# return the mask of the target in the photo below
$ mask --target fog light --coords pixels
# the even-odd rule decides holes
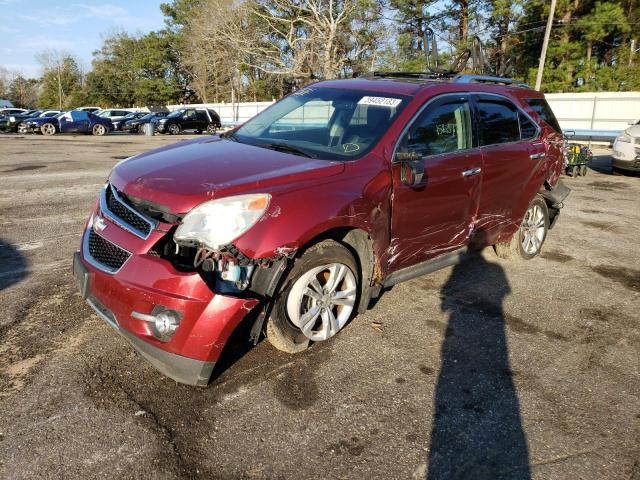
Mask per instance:
[[[152,314],[145,314],[134,311],[131,313],[132,317],[149,323],[151,331],[155,337],[164,342],[169,341],[175,332],[181,320],[181,315],[177,312],[159,307],[155,307]]]

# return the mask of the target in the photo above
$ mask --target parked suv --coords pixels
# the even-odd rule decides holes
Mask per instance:
[[[502,80],[467,75],[442,79],[438,75],[375,77],[320,82],[289,95],[228,134],[182,142],[132,157],[115,166],[88,219],[80,250],[74,256],[74,272],[83,297],[105,321],[124,336],[139,353],[169,377],[188,384],[205,385],[229,337],[243,319],[252,322],[251,337],[255,343],[263,332],[276,349],[296,353],[339,332],[357,312],[364,312],[383,288],[459,262],[472,252],[491,245],[501,257],[531,259],[538,254],[569,190],[558,180],[563,168],[562,138],[550,109],[531,108],[544,103],[543,94]]]
[[[160,133],[178,134],[185,130],[191,130],[200,133],[204,131],[210,134],[214,134],[221,126],[220,116],[212,109],[198,108],[186,108],[177,110],[162,118],[157,123],[157,131]]]

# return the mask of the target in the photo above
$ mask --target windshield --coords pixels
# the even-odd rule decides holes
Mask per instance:
[[[185,111],[184,109],[180,109],[170,113],[171,114],[167,115],[167,118],[171,118],[180,117]]]
[[[148,113],[140,118],[140,120],[147,120],[151,119],[154,115],[153,113]]]
[[[282,150],[284,145],[289,153],[296,153],[316,158],[344,160],[359,158],[372,148],[386,131],[398,114],[407,103],[407,97],[393,94],[343,89],[309,87],[295,92],[253,118],[236,131],[233,138],[241,142],[261,147]]]

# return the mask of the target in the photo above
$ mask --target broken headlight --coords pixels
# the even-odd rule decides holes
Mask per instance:
[[[213,250],[230,243],[251,228],[262,216],[267,209],[271,198],[269,194],[248,194],[228,197],[205,202],[193,208],[183,219],[182,223],[176,230],[174,237],[175,243],[200,243]]]

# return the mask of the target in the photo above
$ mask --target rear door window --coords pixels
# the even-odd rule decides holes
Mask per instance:
[[[479,125],[481,145],[485,146],[512,142],[516,142],[520,140],[520,129],[517,108],[507,100],[488,98],[480,98],[477,103],[479,118]]]
[[[551,108],[548,104],[544,98],[532,98],[525,100],[528,105],[550,126],[558,133],[562,133],[561,128]]]

